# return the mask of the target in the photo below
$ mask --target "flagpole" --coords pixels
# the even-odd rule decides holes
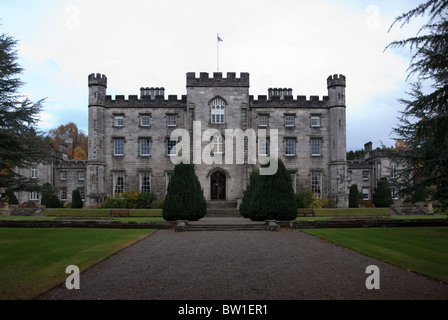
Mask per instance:
[[[217,34],[217,72],[219,72],[219,34]]]

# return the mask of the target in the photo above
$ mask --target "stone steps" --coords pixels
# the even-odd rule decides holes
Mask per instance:
[[[241,216],[238,209],[237,208],[237,203],[234,201],[211,201],[207,202],[207,212],[206,217],[239,217]]]
[[[258,224],[248,225],[240,224],[242,225],[230,224],[226,225],[222,224],[217,225],[205,224],[194,224],[196,225],[188,224],[185,231],[263,231],[267,230],[267,225],[265,224]]]

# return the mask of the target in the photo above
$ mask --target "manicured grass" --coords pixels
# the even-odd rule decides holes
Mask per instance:
[[[330,216],[334,217],[347,216],[389,216],[390,214],[389,208],[324,208],[322,209],[314,209],[315,213],[315,216],[326,217]]]
[[[305,232],[319,237],[342,246],[352,249],[361,253],[395,265],[410,269],[425,275],[436,278],[448,283],[448,227],[423,227],[401,228],[395,227],[393,228],[333,229],[316,229],[302,230]]]
[[[152,233],[155,230],[130,229],[102,229],[62,228],[40,228],[36,229],[24,228],[0,228],[0,300],[11,299],[31,299],[65,280],[70,275],[65,273],[66,266],[75,265],[82,271],[117,251],[135,242]]]

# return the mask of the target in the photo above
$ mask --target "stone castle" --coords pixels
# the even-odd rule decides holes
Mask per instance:
[[[168,184],[174,169],[173,157],[181,139],[173,139],[174,129],[185,129],[193,139],[197,133],[196,127],[200,124],[199,143],[190,140],[190,159],[197,159],[198,154],[201,161],[195,163],[195,169],[207,201],[221,200],[234,201],[241,199],[252,171],[260,167],[260,161],[251,162],[248,156],[254,150],[257,157],[271,156],[275,152],[289,170],[294,190],[310,189],[320,197],[332,200],[337,207],[348,207],[346,144],[346,109],[345,96],[346,78],[342,75],[331,75],[327,79],[328,96],[320,97],[293,96],[291,88],[270,88],[267,95],[261,95],[256,98],[249,94],[249,73],[240,74],[215,72],[212,76],[207,73],[186,73],[186,96],[166,95],[163,87],[140,88],[140,95],[118,95],[113,98],[107,94],[107,77],[101,74],[88,75],[89,99],[89,126],[88,130],[89,144],[86,178],[85,200],[87,208],[103,202],[105,198],[129,190],[152,191],[161,199],[165,196]],[[235,150],[230,129],[243,133],[242,138],[243,161],[221,161]],[[249,132],[266,132],[265,136],[258,136],[252,141]],[[213,161],[204,161],[203,156],[210,156]]]

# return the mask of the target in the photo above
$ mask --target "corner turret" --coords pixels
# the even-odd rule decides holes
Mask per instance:
[[[89,96],[89,106],[104,106],[105,96],[106,96],[107,82],[107,77],[104,75],[99,73],[95,74],[93,73],[88,76]]]
[[[330,76],[327,79],[327,84],[329,100],[329,106],[332,107],[340,106],[341,107],[345,107],[345,102],[346,104],[345,97],[346,78],[344,75],[340,75],[334,74],[336,75]]]

